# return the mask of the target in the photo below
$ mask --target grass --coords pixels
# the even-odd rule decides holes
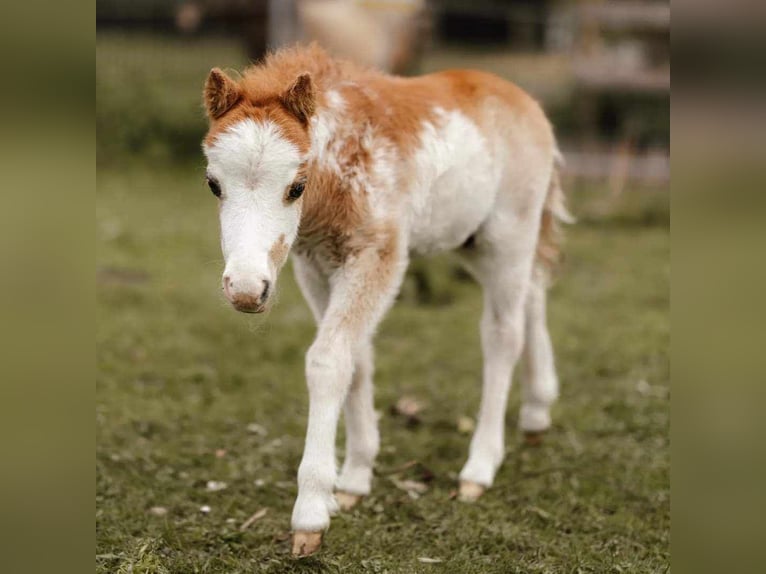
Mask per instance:
[[[97,159],[100,164],[122,162],[125,154],[139,154],[157,161],[178,160],[199,153],[201,139],[206,129],[206,120],[203,112],[201,96],[205,78],[211,67],[218,66],[240,69],[248,63],[239,45],[232,41],[217,38],[183,39],[150,35],[127,35],[111,32],[97,36],[96,49],[96,99],[97,103],[96,130],[98,141]]]
[[[481,364],[477,328],[481,299],[477,285],[454,279],[447,257],[426,265],[435,279],[437,304],[417,304],[411,282],[381,328],[377,340],[376,403],[381,412],[382,448],[372,495],[356,511],[335,517],[320,556],[300,561],[292,560],[286,540],[307,411],[302,359],[315,327],[288,269],[282,272],[279,303],[267,318],[251,318],[228,309],[219,292],[220,258],[214,200],[203,186],[201,168],[155,170],[136,164],[100,171],[97,207],[100,321],[97,330],[97,572],[660,572],[668,569],[669,551],[669,318],[669,236],[664,205],[633,207],[618,217],[583,215],[583,223],[569,230],[564,271],[551,293],[550,320],[562,382],[562,397],[555,411],[555,425],[542,448],[523,448],[515,431],[519,392],[513,392],[507,423],[507,456],[494,487],[474,506],[449,499],[470,438],[457,430],[457,418],[476,413]],[[416,396],[426,404],[420,425],[410,426],[387,411],[403,393]],[[418,478],[432,473],[428,491],[415,501],[393,485],[392,477]],[[269,512],[243,533],[237,527],[261,507]],[[212,493],[205,488],[208,480],[226,481],[228,488]],[[421,464],[399,473],[395,470],[413,459]],[[419,556],[442,559],[438,564],[420,563]],[[163,517],[149,512],[156,505],[168,510]],[[247,430],[255,422],[266,432]]]
[[[376,402],[381,414],[382,447],[372,494],[356,511],[335,517],[320,555],[297,562],[289,556],[288,528],[308,409],[302,361],[314,333],[313,321],[288,269],[282,272],[278,305],[268,317],[251,317],[233,312],[219,294],[221,262],[214,200],[204,186],[198,144],[205,125],[199,102],[200,86],[210,66],[239,67],[245,60],[235,44],[215,40],[185,41],[99,35],[97,42],[97,129],[99,164],[97,204],[98,296],[96,411],[96,571],[113,573],[268,572],[665,572],[669,563],[669,221],[666,190],[643,190],[606,200],[603,189],[568,185],[581,223],[569,230],[564,269],[551,294],[549,315],[563,387],[553,429],[540,448],[522,448],[516,430],[518,391],[513,391],[507,421],[507,455],[494,487],[473,506],[450,499],[471,437],[458,431],[457,418],[474,415],[478,405],[481,364],[478,331],[480,288],[457,275],[449,256],[417,264],[431,279],[433,293],[428,304],[418,301],[415,278],[408,277],[399,301],[380,328],[377,340]],[[413,426],[389,414],[390,406],[405,393],[425,403],[420,424]],[[395,486],[393,479],[432,477],[428,491],[415,500]],[[269,512],[242,533],[238,526],[263,507]],[[226,482],[227,488],[212,493],[205,486],[210,480]],[[196,162],[185,167],[167,161],[191,156]],[[443,560],[433,564],[418,561],[423,557]]]

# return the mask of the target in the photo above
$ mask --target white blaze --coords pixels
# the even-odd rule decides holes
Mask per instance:
[[[300,216],[298,204],[285,202],[286,190],[293,181],[303,158],[299,149],[282,135],[277,125],[272,122],[256,122],[249,118],[234,125],[218,137],[213,144],[204,148],[208,161],[208,175],[218,181],[222,191],[220,203],[221,242],[225,265],[224,275],[230,277],[237,292],[259,294],[265,279],[273,285],[276,280],[276,272],[269,258],[269,252],[282,236],[291,245],[297,233]]]

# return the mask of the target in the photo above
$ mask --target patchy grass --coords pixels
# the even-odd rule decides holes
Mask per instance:
[[[666,190],[644,190],[605,200],[604,189],[569,185],[581,223],[569,231],[565,269],[551,293],[550,320],[562,381],[562,398],[555,411],[555,426],[541,448],[523,448],[515,431],[519,392],[513,391],[508,417],[507,457],[494,486],[476,505],[465,505],[450,499],[471,437],[458,431],[458,419],[474,415],[479,401],[481,358],[478,337],[481,290],[459,273],[449,256],[418,263],[377,337],[376,401],[381,414],[382,445],[373,492],[357,510],[335,517],[319,556],[297,561],[289,556],[288,530],[307,412],[302,356],[313,338],[314,324],[288,269],[281,274],[279,303],[267,318],[234,313],[219,294],[221,262],[214,200],[204,186],[204,167],[153,168],[168,159],[196,158],[205,124],[198,95],[210,66],[241,67],[246,61],[237,43],[218,39],[189,40],[102,34],[97,40],[97,131],[100,169],[97,202],[99,322],[97,328],[97,489],[96,498],[97,571],[163,574],[167,572],[664,572],[669,564],[669,217]],[[418,425],[390,415],[390,407],[405,393],[425,404]],[[428,480],[428,490],[415,500],[395,485],[401,479]],[[242,532],[239,526],[261,508],[268,512]],[[423,277],[428,277],[428,303],[423,304]],[[208,489],[208,481],[225,482],[225,489]]]
[[[249,317],[230,310],[218,290],[221,267],[215,203],[203,183],[203,168],[153,170],[136,164],[100,172],[97,201],[99,319],[97,330],[97,572],[665,572],[669,562],[669,239],[665,199],[631,207],[617,215],[599,213],[569,230],[564,271],[551,293],[550,320],[562,382],[562,397],[555,411],[555,426],[541,448],[523,448],[516,433],[518,393],[514,388],[507,420],[507,455],[494,487],[474,506],[450,499],[470,438],[457,430],[458,417],[475,414],[479,400],[481,360],[477,328],[481,303],[480,288],[455,276],[449,257],[423,264],[434,278],[435,304],[417,304],[411,279],[377,336],[376,403],[381,412],[382,447],[372,494],[356,511],[335,517],[320,555],[299,561],[290,558],[287,536],[307,411],[302,359],[315,327],[288,269],[282,273],[278,306],[266,317]],[[389,414],[389,407],[404,393],[425,403],[420,424],[413,426]],[[419,479],[432,475],[427,492],[414,500],[394,485],[393,477]],[[262,507],[268,513],[241,533],[239,525]],[[228,485],[215,493],[205,487],[210,479]],[[441,563],[422,563],[421,557],[440,559]],[[412,459],[420,464],[398,471]]]

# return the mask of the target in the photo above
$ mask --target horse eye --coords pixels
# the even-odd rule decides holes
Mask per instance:
[[[207,183],[210,189],[215,196],[220,198],[221,196],[221,191],[219,183],[214,179],[213,179],[209,177],[207,179]]]
[[[293,200],[300,198],[304,191],[305,187],[305,182],[299,182],[292,185],[288,194],[289,198]]]

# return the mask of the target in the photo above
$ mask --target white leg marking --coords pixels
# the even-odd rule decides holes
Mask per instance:
[[[303,457],[298,472],[298,496],[292,513],[292,526],[294,530],[314,532],[323,530],[329,526],[330,517],[338,508],[332,493],[336,474],[334,448],[337,423],[343,401],[351,381],[352,367],[351,342],[345,337],[333,337],[326,335],[320,326],[320,333],[308,352],[306,360],[306,374],[309,393],[309,417]]]
[[[555,367],[553,349],[546,323],[546,290],[543,280],[533,279],[527,298],[525,309],[525,345],[523,353],[522,400],[519,422],[521,430],[529,432],[540,432],[548,429],[551,425],[550,408],[558,396],[558,380]]]
[[[338,490],[349,494],[362,495],[370,494],[373,464],[379,448],[379,435],[374,407],[372,379],[373,363],[371,342],[360,346],[356,356],[352,385],[345,404],[346,444],[346,458],[337,485]]]
[[[319,352],[320,341],[318,337],[307,355],[306,368],[310,399],[309,423],[303,457],[298,476],[299,484],[308,485],[298,493],[300,504],[296,502],[293,513],[292,525],[294,529],[312,532],[323,530],[329,522],[329,516],[336,511],[335,501],[326,492],[326,484],[332,484],[335,475],[334,442],[336,423],[332,421],[334,411],[338,411],[340,407],[331,403],[342,401],[331,396],[322,401],[321,397],[314,398],[311,390],[321,383],[316,379],[322,377],[321,366],[312,365],[312,357]],[[320,324],[328,306],[329,296],[329,285],[327,280],[309,260],[297,256],[293,257],[293,266],[297,282],[318,324]],[[318,408],[329,408],[318,404],[329,400],[330,419],[311,415]],[[331,370],[334,366],[339,372],[330,375],[338,380],[338,385],[343,386],[342,377],[349,377],[343,370],[343,365],[327,365]],[[331,447],[328,454],[326,446],[321,439],[331,433]],[[343,390],[339,388],[336,392],[342,394]],[[314,540],[318,547],[319,541]]]
[[[292,528],[298,533],[322,531],[329,525],[330,515],[338,509],[333,493],[336,478],[335,457],[335,443],[337,424],[341,409],[352,381],[354,357],[359,355],[360,346],[368,343],[376,326],[392,302],[400,284],[405,267],[404,257],[384,263],[380,259],[379,249],[375,246],[357,255],[352,263],[339,270],[331,280],[331,291],[327,308],[322,318],[316,339],[307,354],[306,371],[310,402],[309,417],[304,454],[298,473],[298,496],[292,513]],[[361,395],[353,400],[366,404],[367,399]],[[373,414],[365,408],[364,414]]]
[[[491,486],[496,472],[504,456],[504,427],[506,407],[513,369],[523,346],[523,303],[526,292],[527,274],[523,279],[512,271],[488,277],[484,283],[485,303],[481,324],[481,337],[484,359],[482,398],[476,429],[471,442],[468,460],[460,473],[460,479],[486,487]]]
[[[329,286],[327,278],[323,276],[319,269],[309,260],[297,255],[293,257],[293,268],[296,279],[301,291],[311,310],[318,325],[319,324],[328,304],[329,294]]]

